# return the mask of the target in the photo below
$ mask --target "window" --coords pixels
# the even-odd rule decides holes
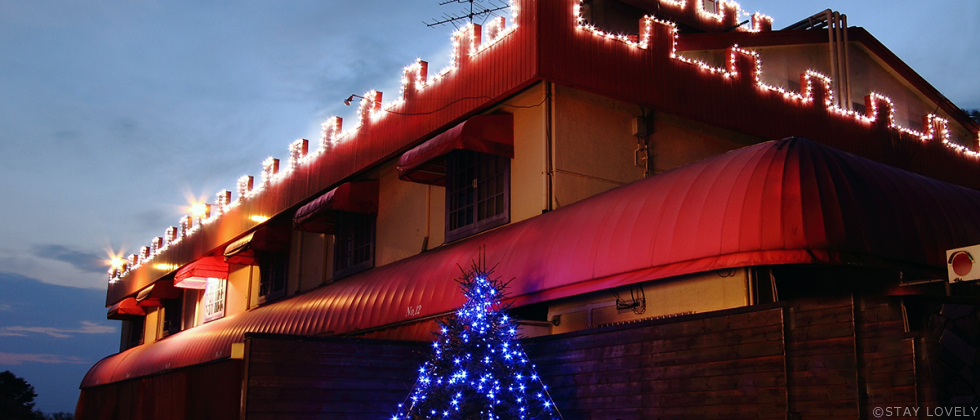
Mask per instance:
[[[264,303],[285,296],[288,262],[288,253],[282,252],[262,252],[259,256],[260,279],[259,288],[259,302]]]
[[[510,157],[494,155],[465,150],[459,150],[446,156],[446,241],[453,241],[509,222]]]
[[[141,316],[126,320],[124,320],[122,327],[123,332],[122,336],[121,351],[143,344],[144,334],[145,317]]]
[[[182,331],[182,316],[183,300],[182,297],[177,299],[167,299],[163,301],[163,315],[162,336],[165,337],[176,333]]]
[[[338,211],[336,216],[335,245],[334,278],[344,277],[373,267],[374,263],[375,216],[370,214],[362,214],[342,211]]]
[[[226,291],[227,283],[227,279],[208,278],[203,300],[204,313],[203,314],[203,322],[208,322],[213,320],[222,318],[225,313]]]

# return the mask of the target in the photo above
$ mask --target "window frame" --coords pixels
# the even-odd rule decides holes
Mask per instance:
[[[207,287],[203,292],[200,301],[202,312],[200,319],[203,324],[222,318],[226,315],[228,280],[219,278],[209,278]],[[215,311],[209,314],[209,307]],[[214,300],[209,302],[209,298]]]
[[[146,316],[137,316],[123,321],[123,328],[125,332],[121,345],[121,351],[123,351],[144,344],[146,321]]]
[[[333,280],[339,279],[374,267],[376,254],[376,214],[365,214],[342,211],[336,211],[336,221],[334,235],[333,258]],[[346,257],[354,258],[355,248],[367,248],[367,258],[358,262],[351,262],[350,265],[340,263]],[[358,246],[358,236],[365,237],[366,241]],[[346,247],[345,244],[352,244]]]
[[[183,330],[184,308],[184,295],[174,299],[166,299],[162,300],[163,306],[162,305],[163,315],[160,320],[161,338],[166,337],[178,333]]]
[[[510,223],[511,157],[466,150],[456,150],[446,156],[445,240],[451,242],[506,224]],[[486,202],[488,197],[480,197],[480,187],[487,184],[489,178],[501,177],[502,189],[494,196],[494,200],[502,201],[502,211],[489,217],[479,218],[479,207],[482,202]],[[472,199],[467,202],[465,206],[472,208],[474,221],[454,227],[453,212],[459,212],[462,207],[454,209],[454,195],[473,187],[474,182],[477,190],[472,192]],[[490,175],[481,172],[481,165],[490,162],[499,163],[499,171]],[[460,185],[459,173],[473,167],[475,179]],[[461,162],[472,155],[473,160],[472,165],[460,166]]]
[[[288,283],[289,261],[289,252],[256,251],[257,262],[259,266],[258,299],[258,304],[262,304],[276,300],[285,297]]]

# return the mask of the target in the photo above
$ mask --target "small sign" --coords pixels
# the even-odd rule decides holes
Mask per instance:
[[[980,262],[977,261],[977,257],[980,257],[980,244],[972,246],[947,250],[947,263],[949,282],[954,283],[964,281],[975,281],[980,279]]]

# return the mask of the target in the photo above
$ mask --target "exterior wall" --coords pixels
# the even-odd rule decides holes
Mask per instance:
[[[920,131],[923,124],[922,118],[926,115],[936,113],[949,121],[950,141],[975,150],[978,146],[976,137],[939,107],[935,102],[929,99],[878,58],[867,51],[859,44],[851,43],[850,54],[850,72],[852,95],[855,101],[863,103],[864,96],[871,92],[877,92],[891,98],[894,105],[895,123]]]
[[[236,314],[244,312],[253,306],[253,302],[250,302],[252,281],[251,271],[257,269],[247,265],[230,264],[226,300],[226,316],[230,316]]]
[[[642,178],[645,170],[634,164],[634,153],[638,141],[631,133],[633,117],[642,115],[642,109],[638,106],[558,85],[555,90],[554,109],[554,208],[558,208],[608,190]]]
[[[204,291],[195,289],[186,289],[184,292],[182,308],[182,330],[190,329],[203,323],[203,299]]]
[[[673,169],[716,155],[771,139],[752,136],[720,128],[662,112],[654,112],[654,121],[653,132],[649,140],[652,169],[652,173],[656,174]]]
[[[976,149],[978,140],[970,134],[968,130],[953,119],[934,102],[928,98],[876,56],[872,54],[857,42],[849,42],[849,80],[851,87],[852,108],[862,114],[865,108],[864,97],[874,92],[884,95],[892,100],[895,123],[908,128],[919,131],[923,130],[922,117],[935,112],[949,121],[951,142]],[[763,83],[800,92],[800,76],[809,70],[813,70],[830,77],[831,73],[828,44],[810,44],[804,45],[769,47],[753,47],[752,50],[759,52],[762,61],[763,71],[760,78]],[[681,55],[704,59],[706,55],[719,56],[723,51],[714,50],[701,52],[685,52]]]
[[[539,215],[547,208],[546,174],[547,162],[547,148],[545,138],[547,129],[546,84],[539,83],[491,110],[512,113],[514,118],[514,158],[511,163],[510,208],[510,222],[514,223]],[[520,106],[526,108],[515,108],[508,105]]]
[[[143,341],[144,345],[152,343],[160,336],[161,320],[159,319],[162,314],[161,308],[154,308],[146,310],[146,313],[144,329],[144,337]]]
[[[326,271],[328,265],[332,268],[332,254],[327,255],[326,242],[329,235],[293,230],[289,255],[289,265],[287,275],[286,297],[290,296],[325,284],[328,279],[332,278],[332,272],[328,275]],[[254,281],[258,283],[258,276]]]
[[[548,320],[553,320],[556,316],[560,316],[560,324],[551,328],[553,334],[582,330],[599,326],[683,314],[701,313],[750,305],[748,279],[745,269],[734,269],[726,272],[712,272],[654,281],[639,284],[633,287],[621,287],[553,302],[549,304]],[[632,302],[631,295],[637,299],[644,298],[643,303],[635,309],[616,310],[617,297],[626,302]]]
[[[427,250],[444,244],[445,238],[445,188],[403,181],[397,178],[396,161],[389,161],[367,177],[377,177],[379,181],[379,208],[376,227],[375,267],[381,266],[421,253],[424,238],[428,237]],[[515,156],[511,163],[510,207],[510,222],[513,223],[539,215],[546,208],[545,177],[546,166],[544,133],[545,128],[544,83],[539,83],[486,112],[511,112],[514,117],[514,142]]]
[[[432,248],[443,243],[444,237],[445,189],[441,187],[403,181],[398,178],[395,162],[391,162],[379,171],[379,207],[376,228],[375,266],[383,265],[416,255],[421,252],[424,239],[429,237],[427,247]]]

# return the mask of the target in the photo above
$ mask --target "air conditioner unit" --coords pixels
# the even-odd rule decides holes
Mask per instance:
[[[949,280],[952,283],[963,281],[974,281],[980,279],[980,262],[976,260],[980,255],[980,244],[972,246],[947,250],[947,264]]]

